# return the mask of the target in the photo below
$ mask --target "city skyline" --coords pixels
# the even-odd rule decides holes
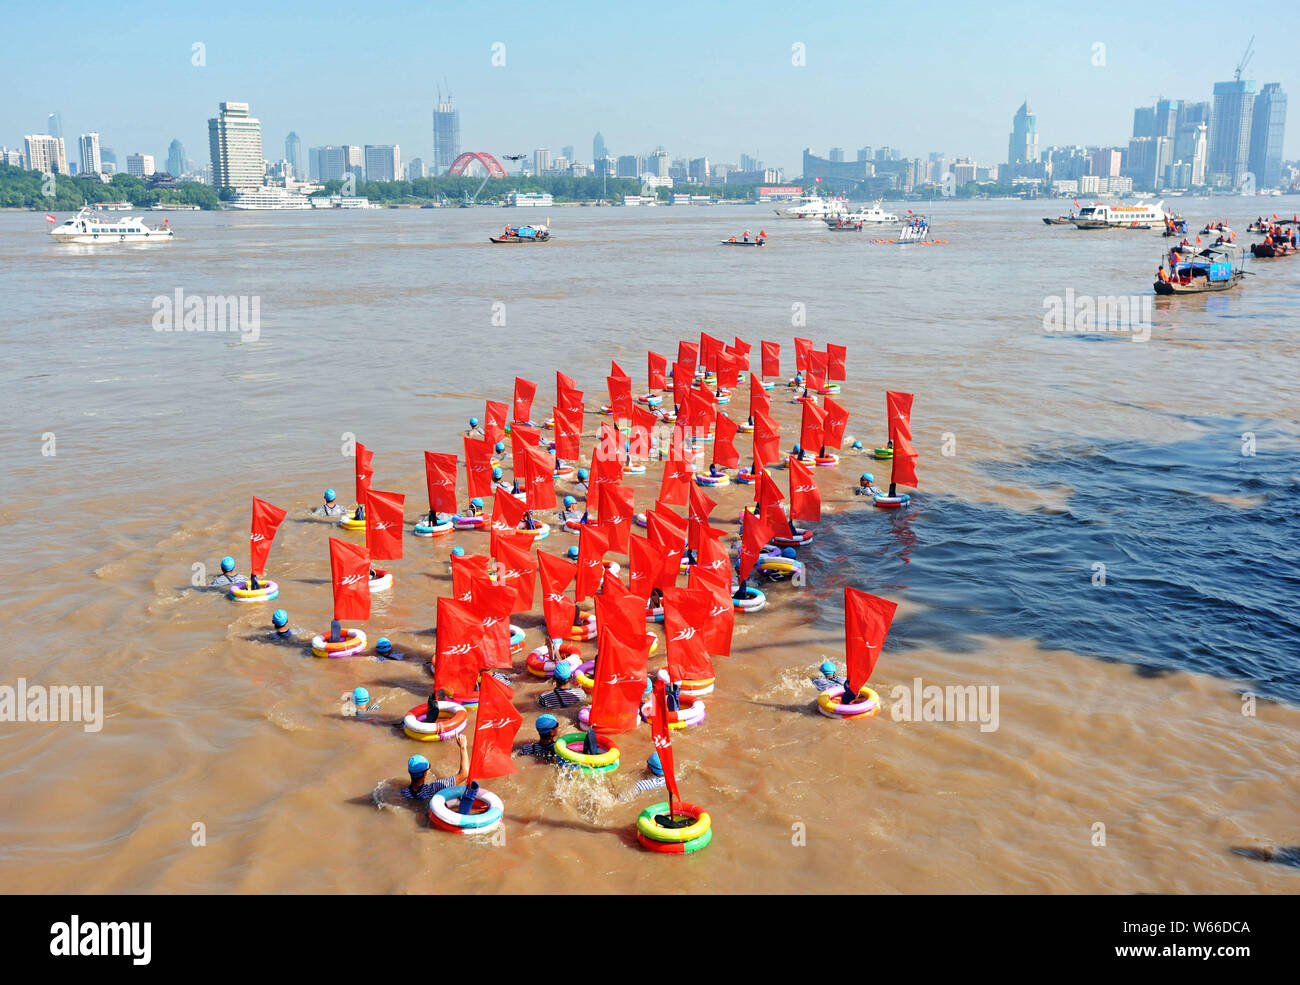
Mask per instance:
[[[1138,15],[1115,3],[1096,6],[1098,29],[1051,25],[1050,18],[998,25],[997,40],[972,47],[957,40],[987,16],[940,5],[941,18],[892,8],[876,14],[820,13],[786,28],[771,4],[756,3],[740,19],[705,12],[699,30],[664,34],[671,44],[628,46],[620,27],[640,30],[629,12],[612,12],[593,28],[578,5],[551,7],[549,16],[524,12],[508,25],[486,24],[469,10],[438,13],[438,32],[422,32],[417,25],[435,18],[417,7],[391,6],[347,33],[297,20],[283,41],[252,40],[232,28],[215,28],[197,15],[166,24],[142,24],[151,51],[176,46],[175,64],[154,58],[145,66],[120,66],[106,86],[91,57],[43,81],[38,99],[0,107],[0,144],[45,131],[50,113],[62,116],[64,135],[95,132],[119,153],[148,153],[164,161],[171,140],[198,147],[208,143],[202,127],[218,103],[235,99],[255,106],[271,161],[292,130],[307,147],[343,143],[401,146],[406,156],[436,162],[431,121],[441,88],[452,87],[460,124],[459,149],[511,154],[570,145],[587,148],[599,129],[611,155],[645,154],[662,144],[671,155],[734,162],[744,152],[795,175],[803,150],[889,144],[913,158],[938,150],[984,163],[1003,163],[1009,114],[1026,99],[1037,117],[1038,145],[1126,146],[1132,107],[1165,98],[1211,101],[1214,85],[1228,79],[1250,36],[1222,38],[1211,28],[1164,24],[1159,52],[1137,42]],[[1300,82],[1285,40],[1300,15],[1278,3],[1257,12],[1263,26],[1246,78],[1295,92]],[[305,89],[298,76],[328,67],[354,81],[338,91]],[[416,67],[430,78],[395,88],[369,69],[376,64]],[[15,12],[19,26],[56,28],[60,6]],[[901,41],[861,58],[853,40],[893,31]],[[1300,128],[1292,127],[1281,152],[1284,160],[1300,159]],[[40,53],[15,50],[6,62],[20,73]],[[906,44],[907,31],[930,32],[923,47]],[[638,67],[652,71],[657,83],[648,97]],[[456,37],[443,51],[428,37]],[[755,70],[727,72],[730,59]],[[265,15],[286,25],[288,14]],[[538,72],[549,80],[543,97]]]

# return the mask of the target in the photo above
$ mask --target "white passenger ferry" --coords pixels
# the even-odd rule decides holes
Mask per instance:
[[[1078,229],[1125,228],[1151,228],[1158,226],[1163,229],[1165,221],[1168,215],[1163,208],[1163,200],[1155,204],[1141,203],[1131,206],[1109,205],[1101,203],[1082,207],[1072,221]]]
[[[229,209],[262,211],[273,210],[307,210],[313,208],[313,203],[308,196],[276,186],[264,186],[256,189],[239,192],[233,201],[226,203],[225,207]]]
[[[881,199],[874,203],[843,215],[832,216],[825,219],[828,226],[835,226],[841,223],[845,223],[853,225],[892,225],[900,222],[900,216],[887,212],[881,208]]]
[[[173,232],[165,220],[163,227],[149,227],[138,217],[112,218],[100,215],[91,207],[83,207],[74,217],[50,229],[50,235],[59,243],[96,244],[135,242],[163,242],[173,238]]]
[[[837,218],[848,211],[842,198],[828,199],[816,194],[802,196],[796,203],[784,208],[774,209],[774,213],[780,218],[797,219],[822,219]]]

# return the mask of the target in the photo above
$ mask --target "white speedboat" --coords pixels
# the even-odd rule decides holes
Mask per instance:
[[[166,223],[161,227],[149,227],[138,217],[113,218],[99,215],[94,209],[85,206],[72,218],[50,229],[50,235],[60,243],[91,244],[100,244],[134,242],[161,242],[173,239],[173,231]]]
[[[842,199],[830,199],[814,194],[803,196],[793,204],[784,208],[773,210],[779,218],[800,219],[826,219],[841,216],[848,210]]]
[[[899,223],[900,219],[898,215],[884,211],[881,207],[881,200],[877,200],[874,204],[844,214],[825,218],[828,226],[833,226],[842,221],[847,224],[876,225],[893,225]]]

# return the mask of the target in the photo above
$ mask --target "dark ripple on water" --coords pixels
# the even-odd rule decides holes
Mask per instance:
[[[882,518],[878,511],[853,511],[824,533],[822,548],[848,557],[846,578],[859,588],[903,594],[927,608],[898,621],[891,645],[921,645],[961,652],[978,647],[973,635],[1030,637],[1044,646],[1137,665],[1145,671],[1189,670],[1252,683],[1261,694],[1300,703],[1300,546],[1300,459],[1294,447],[1248,457],[1231,454],[1243,429],[1221,421],[1201,440],[1164,445],[1086,441],[1032,450],[1026,463],[989,462],[983,466],[992,481],[1035,489],[1069,489],[1066,509],[1025,512],[946,497],[919,496],[917,508]],[[1105,587],[1093,585],[1096,563],[1105,564]]]

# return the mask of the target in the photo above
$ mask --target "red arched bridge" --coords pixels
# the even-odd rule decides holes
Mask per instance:
[[[448,170],[447,175],[464,175],[469,165],[476,161],[482,164],[487,170],[490,177],[503,178],[508,177],[506,170],[494,156],[486,152],[464,152],[455,159]]]

